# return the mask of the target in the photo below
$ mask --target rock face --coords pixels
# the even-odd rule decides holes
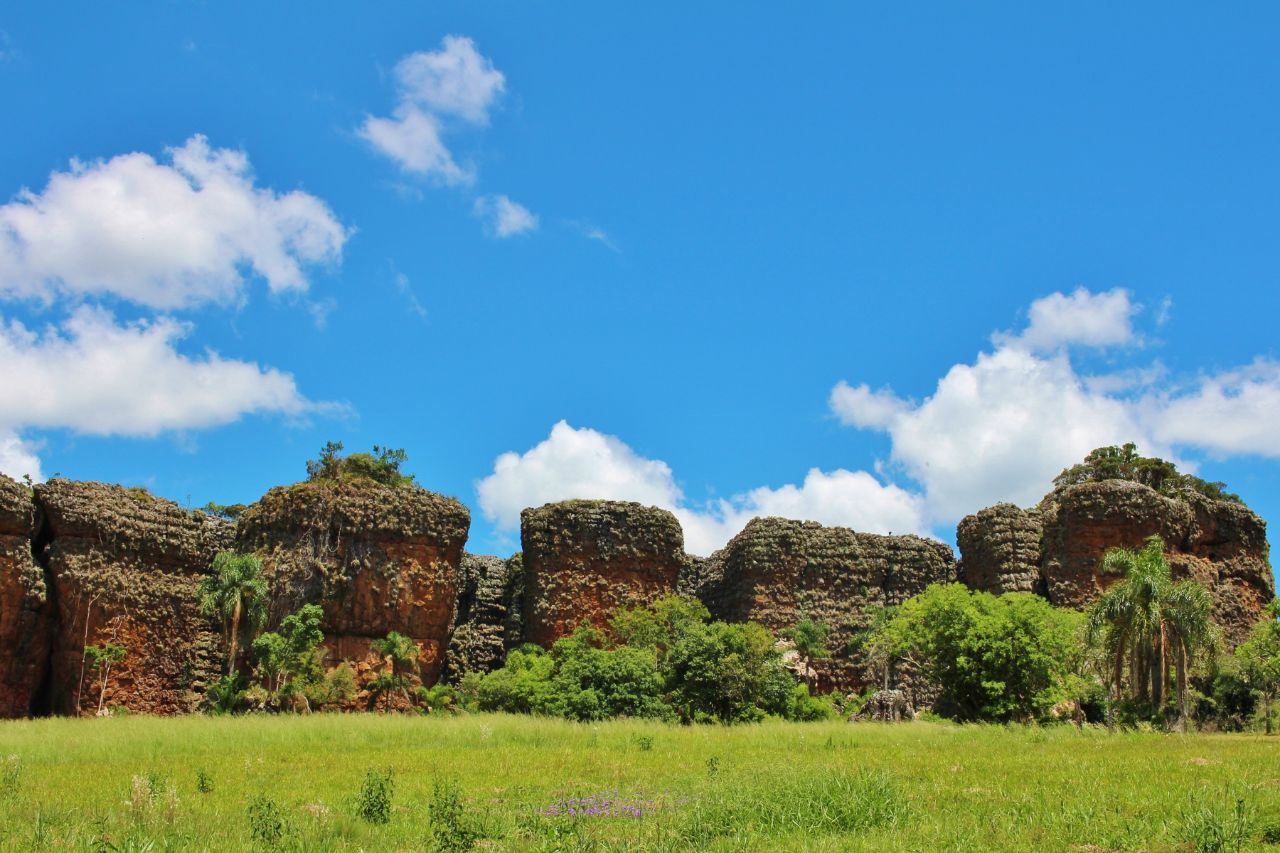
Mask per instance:
[[[316,481],[273,489],[241,515],[237,527],[237,550],[255,552],[262,558],[272,595],[271,625],[306,603],[319,603],[325,611],[322,627],[332,659],[360,660],[368,654],[370,643],[394,630],[413,639],[420,649],[418,677],[431,684],[440,673],[450,633],[464,547],[471,517],[459,501],[414,487],[393,488],[370,481]]]
[[[1066,486],[1047,495],[1037,510],[1024,511],[1004,503],[962,519],[956,535],[961,552],[960,577],[971,587],[997,593],[1030,589],[1043,593],[1056,606],[1083,608],[1093,601],[1113,579],[1098,574],[1100,559],[1110,547],[1140,548],[1148,535],[1159,535],[1166,544],[1166,555],[1176,577],[1194,577],[1209,587],[1214,603],[1214,617],[1231,646],[1243,640],[1275,592],[1264,521],[1242,504],[1212,499],[1188,489],[1171,498],[1144,485],[1123,480],[1107,480]]]
[[[630,502],[573,500],[522,511],[521,532],[523,552],[525,640],[545,646],[573,631],[583,619],[602,627],[613,609],[646,604],[675,590],[686,565],[681,525],[669,511]]]
[[[196,587],[207,573],[214,554],[231,546],[231,525],[139,491],[112,485],[56,479],[35,487],[35,502],[43,520],[35,541],[56,607],[56,623],[43,707],[32,710],[66,714],[93,713],[99,705],[99,685],[84,661],[84,646],[113,642],[126,647],[126,658],[112,669],[105,693],[104,706],[118,705],[136,712],[167,714],[193,711],[204,686],[216,678],[223,651],[219,631],[199,615]]]
[[[877,675],[848,647],[856,632],[868,626],[872,608],[900,603],[931,584],[954,580],[954,555],[946,544],[913,536],[886,536],[780,518],[754,519],[720,551],[709,558],[700,591],[714,617],[728,621],[756,621],[777,632],[808,618],[827,625],[831,632],[826,644],[833,657],[813,662],[820,689],[858,690],[875,681]]]
[[[446,681],[457,683],[467,672],[486,672],[501,666],[507,649],[519,644],[521,637],[519,621],[511,617],[521,606],[518,596],[521,567],[520,554],[506,560],[495,556],[464,554],[460,566],[458,592],[443,676]]]
[[[43,568],[33,559],[32,538],[35,532],[35,510],[30,490],[0,474],[0,718],[22,717],[30,714],[45,675],[53,636],[53,602]]]

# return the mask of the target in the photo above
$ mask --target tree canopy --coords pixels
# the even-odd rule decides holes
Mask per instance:
[[[1145,457],[1138,454],[1134,443],[1127,443],[1122,446],[1100,447],[1090,452],[1083,462],[1063,470],[1054,480],[1055,488],[1061,488],[1082,483],[1110,480],[1127,480],[1145,485],[1167,496],[1177,496],[1181,491],[1190,490],[1214,499],[1241,503],[1239,496],[1226,491],[1224,483],[1206,481],[1196,476],[1179,472],[1173,463],[1156,457]]]

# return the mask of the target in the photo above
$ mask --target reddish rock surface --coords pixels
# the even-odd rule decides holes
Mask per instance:
[[[524,640],[546,646],[575,629],[584,619],[601,628],[615,608],[645,605],[664,595],[674,593],[687,563],[683,548],[683,532],[676,518],[666,510],[630,502],[572,500],[523,511],[521,517],[524,583]]]
[[[808,618],[827,625],[831,632],[826,644],[833,657],[813,662],[821,689],[857,690],[875,682],[876,676],[848,646],[856,633],[868,625],[873,608],[900,603],[933,583],[954,580],[954,557],[950,548],[941,542],[914,536],[885,536],[781,518],[754,519],[701,569],[703,580],[700,592],[715,617],[728,621],[756,621],[777,632]]]
[[[35,527],[35,512],[30,489],[0,474],[0,718],[24,717],[30,713],[45,675],[53,636],[53,606],[43,568],[33,560],[32,543]]]
[[[273,489],[243,513],[237,525],[237,549],[260,554],[272,593],[271,625],[306,603],[320,603],[325,611],[322,626],[332,661],[366,659],[370,643],[394,630],[413,639],[420,649],[418,676],[429,685],[439,676],[448,642],[459,581],[459,571],[470,520],[469,511],[456,500],[412,486],[392,488],[368,480],[307,482]]]
[[[1028,578],[1056,606],[1085,608],[1112,580],[1097,571],[1103,554],[1112,547],[1138,549],[1150,535],[1158,535],[1165,541],[1167,557],[1177,577],[1194,577],[1209,587],[1214,603],[1214,616],[1230,646],[1242,640],[1261,615],[1263,606],[1274,596],[1274,580],[1270,566],[1265,522],[1241,503],[1211,499],[1189,489],[1169,497],[1141,484],[1120,479],[1068,485],[1047,495],[1037,510],[1024,511],[1003,503],[963,519],[956,533],[961,552],[960,575],[970,586],[995,593],[1026,589]]]
[[[55,479],[35,487],[35,500],[44,525],[38,537],[58,614],[47,688],[48,710],[56,714],[93,713],[99,704],[99,687],[84,664],[84,646],[115,642],[128,649],[124,661],[113,668],[105,693],[105,707],[120,706],[136,712],[171,714],[194,710],[205,685],[216,678],[222,650],[218,630],[199,615],[196,588],[216,552],[230,546],[230,524],[136,490],[106,484]]]

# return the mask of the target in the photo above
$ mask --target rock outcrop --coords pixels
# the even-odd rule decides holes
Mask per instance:
[[[1093,601],[1114,579],[1099,574],[1099,563],[1107,550],[1114,547],[1138,549],[1151,534],[1162,537],[1175,577],[1193,577],[1208,586],[1214,601],[1214,617],[1231,646],[1243,640],[1275,593],[1264,521],[1241,503],[1213,499],[1189,489],[1168,496],[1142,484],[1119,479],[1074,484],[1054,490],[1033,510],[1024,511],[1004,503],[963,519],[956,533],[961,552],[959,575],[971,587],[991,592],[1040,591],[1056,606],[1083,608]]]
[[[464,554],[461,562],[457,597],[443,676],[446,681],[456,684],[467,672],[487,672],[502,665],[506,651],[521,641],[520,622],[513,615],[522,605],[518,598],[521,567],[520,554],[506,560],[495,556]]]
[[[664,595],[674,593],[687,563],[683,548],[683,532],[677,519],[668,511],[631,502],[571,500],[521,512],[524,588],[524,640],[546,646],[572,631],[584,620],[601,627],[616,608],[647,604]]]
[[[412,486],[394,488],[366,480],[306,482],[273,489],[241,515],[237,525],[237,549],[260,555],[272,592],[271,624],[308,602],[323,606],[325,642],[333,660],[360,660],[368,654],[370,643],[394,630],[411,638],[420,649],[418,677],[431,684],[440,673],[450,633],[463,553],[470,521],[469,512],[459,501]]]
[[[948,545],[916,536],[885,536],[781,518],[756,518],[707,562],[700,590],[714,617],[728,621],[757,621],[776,632],[808,619],[828,625],[830,658],[812,662],[821,689],[858,690],[874,682],[877,676],[850,646],[850,641],[869,624],[873,608],[900,603],[931,584],[954,580],[954,557]]]
[[[46,710],[62,714],[91,713],[99,707],[100,691],[93,673],[86,667],[84,647],[111,642],[126,647],[126,658],[112,668],[103,699],[104,707],[120,706],[135,712],[169,714],[193,711],[206,685],[217,677],[222,651],[218,629],[199,615],[196,588],[208,571],[214,554],[232,544],[229,523],[186,509],[141,490],[97,483],[55,479],[35,487],[35,502],[42,519],[36,543],[56,607],[56,623],[48,674]]]
[[[22,717],[30,714],[46,674],[54,627],[53,600],[43,567],[33,559],[33,537],[35,533],[35,510],[30,489],[0,474],[0,718]]]

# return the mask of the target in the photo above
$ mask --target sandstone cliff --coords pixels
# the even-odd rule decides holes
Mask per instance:
[[[460,566],[458,590],[443,676],[446,681],[455,683],[468,672],[487,672],[502,665],[507,650],[520,644],[522,635],[518,614],[521,607],[520,590],[522,569],[520,554],[506,560],[495,556],[464,554]]]
[[[1214,603],[1214,617],[1231,646],[1241,641],[1261,615],[1263,606],[1274,596],[1274,581],[1270,566],[1265,522],[1241,503],[1210,498],[1188,489],[1169,497],[1139,483],[1116,479],[1070,485],[1053,490],[1036,509],[1024,511],[1005,503],[962,519],[956,533],[961,552],[958,576],[971,587],[997,593],[1009,591],[1038,591],[1058,606],[1080,608],[1090,604],[1113,579],[1098,574],[1102,554],[1112,547],[1140,548],[1148,535],[1159,535],[1165,541],[1167,557],[1177,577],[1195,577],[1210,589]]]
[[[613,609],[644,604],[676,591],[678,581],[687,564],[683,549],[683,532],[676,518],[669,511],[629,502],[573,500],[522,511],[521,520],[524,596],[524,640],[546,646],[572,631],[584,620],[603,627]]]
[[[258,553],[272,592],[271,624],[308,602],[322,604],[325,616],[322,624],[331,658],[359,660],[367,656],[370,643],[394,630],[411,638],[420,647],[419,676],[428,684],[439,676],[450,634],[462,558],[470,520],[469,511],[458,501],[414,487],[389,487],[367,480],[307,482],[273,489],[243,513],[237,525],[237,549]]]
[[[128,649],[124,661],[113,668],[104,702],[138,712],[169,714],[194,710],[205,685],[217,677],[222,651],[218,631],[198,614],[196,587],[209,568],[213,555],[231,545],[231,525],[138,490],[111,485],[55,479],[35,487],[35,499],[43,528],[35,540],[57,610],[44,709],[56,713],[91,713],[98,707],[99,691],[84,662],[84,647],[113,641]]]
[[[53,636],[54,604],[43,568],[33,559],[33,538],[35,531],[35,510],[30,490],[0,474],[0,718],[25,716],[31,711],[45,676]]]
[[[702,568],[701,593],[714,617],[729,621],[757,621],[778,632],[807,618],[827,625],[831,631],[827,645],[833,657],[813,662],[823,689],[856,690],[875,682],[876,676],[849,645],[859,630],[868,626],[873,608],[900,603],[933,583],[954,580],[954,555],[946,544],[914,536],[889,536],[854,532],[848,529],[780,518],[759,518],[752,521]]]

